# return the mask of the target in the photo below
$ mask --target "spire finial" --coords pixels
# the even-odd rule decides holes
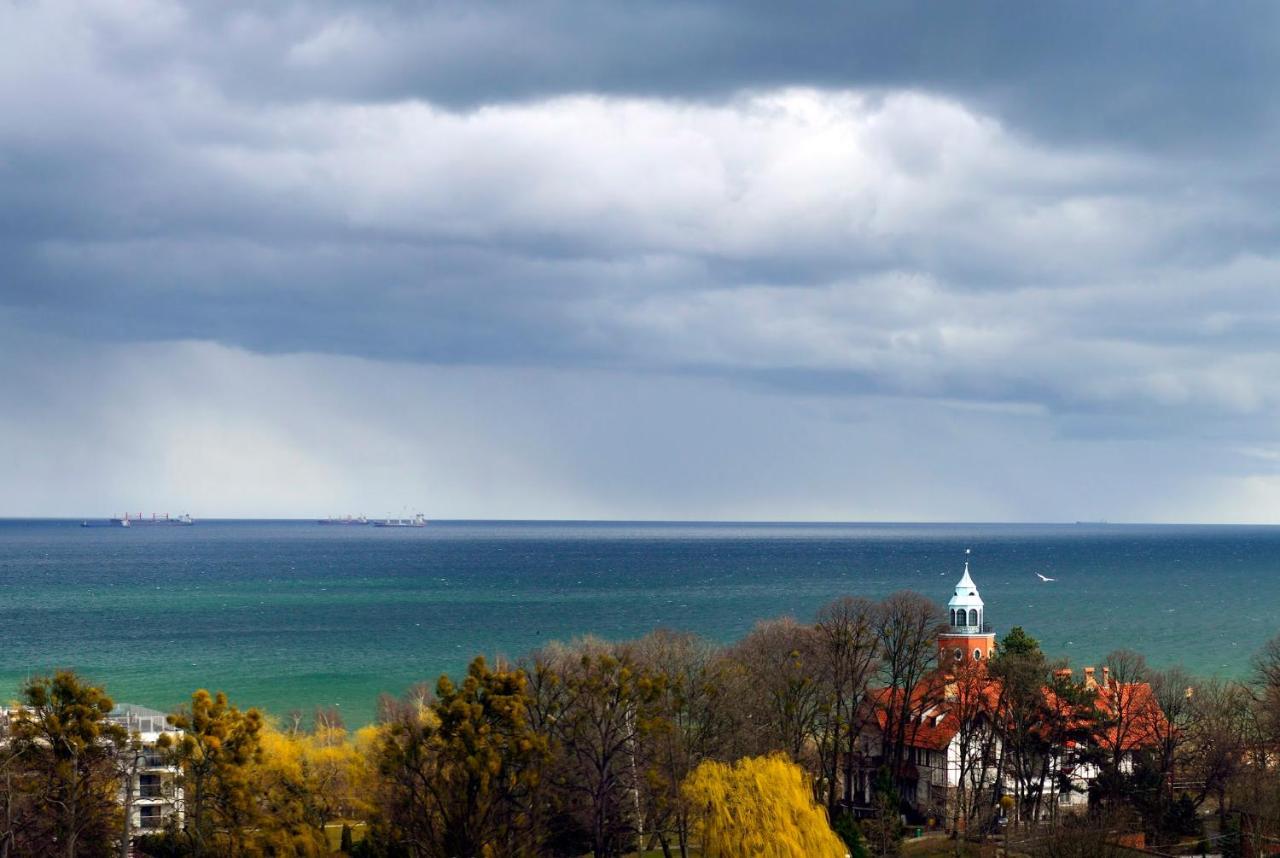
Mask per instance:
[[[965,572],[968,573],[969,567],[968,555],[970,555],[971,549],[966,547],[965,552],[966,557],[965,564]]]

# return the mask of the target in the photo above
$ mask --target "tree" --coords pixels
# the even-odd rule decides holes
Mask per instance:
[[[1104,671],[1104,685],[1101,695],[1105,705],[1101,726],[1107,752],[1106,763],[1112,773],[1119,774],[1125,757],[1133,751],[1154,741],[1158,713],[1152,710],[1152,701],[1146,681],[1150,671],[1143,656],[1133,650],[1115,650],[1106,657]]]
[[[637,664],[631,653],[588,639],[570,648],[552,646],[536,655],[534,669],[539,678],[539,720],[547,726],[554,744],[555,758],[551,769],[553,781],[571,815],[577,813],[589,839],[592,854],[597,857],[617,855],[644,837],[645,825],[640,793],[641,739],[667,726],[656,707],[665,679]]]
[[[1100,817],[1084,817],[1068,816],[1061,823],[1034,835],[1025,843],[1010,844],[1010,852],[1016,849],[1018,854],[1024,854],[1034,858],[1121,858],[1132,853],[1118,844],[1114,821]]]
[[[117,780],[113,762],[117,750],[127,742],[127,731],[106,719],[114,704],[100,687],[89,685],[71,671],[58,671],[54,676],[33,678],[22,688],[22,703],[12,717],[11,738],[15,749],[22,757],[36,808],[41,812],[45,854],[57,852],[70,858],[84,854],[104,854],[120,832],[120,808],[116,801]]]
[[[999,735],[1002,774],[1012,781],[1018,819],[1028,825],[1040,816],[1046,786],[1051,785],[1061,792],[1073,788],[1063,773],[1081,760],[1081,755],[1090,751],[1093,738],[1093,691],[1073,681],[1068,670],[1049,664],[1038,648],[1028,652],[1000,651],[989,665],[990,674],[1001,686],[995,722]],[[1056,803],[1050,803],[1050,813],[1056,813]]]
[[[121,784],[121,809],[122,829],[118,853],[121,858],[130,858],[133,853],[133,842],[132,819],[135,798],[134,789],[135,781],[143,768],[145,756],[140,736],[137,732],[131,732],[118,745],[116,754],[112,757],[115,778]]]
[[[904,786],[904,764],[907,750],[914,738],[923,713],[939,703],[945,688],[935,672],[938,657],[937,638],[946,629],[942,609],[930,599],[914,592],[904,591],[889,596],[880,604],[876,613],[875,630],[879,653],[880,677],[883,689],[877,700],[883,725],[884,757],[899,790]]]
[[[196,858],[208,855],[243,854],[261,820],[261,811],[255,790],[254,769],[263,760],[262,737],[264,721],[260,711],[253,708],[243,712],[229,703],[223,692],[212,695],[202,688],[193,694],[190,707],[169,716],[169,723],[183,732],[176,741],[167,733],[160,736],[161,747],[169,747],[181,773],[178,780],[184,796],[182,841]]]
[[[641,782],[648,827],[668,858],[672,855],[673,844],[683,858],[689,855],[691,820],[688,806],[681,796],[680,785],[700,762],[724,752],[734,728],[730,696],[732,667],[716,646],[692,634],[658,630],[627,646],[639,667],[660,679],[653,705],[653,726],[638,745],[638,758],[643,774]]]
[[[1193,822],[1198,805],[1193,798],[1184,792],[1181,799],[1175,799],[1175,782],[1179,774],[1190,766],[1186,745],[1192,733],[1195,710],[1193,702],[1195,680],[1181,667],[1151,672],[1150,679],[1153,703],[1164,717],[1152,718],[1150,724],[1150,748],[1141,761],[1142,767],[1150,769],[1153,790],[1144,795],[1146,808],[1144,814],[1151,843],[1173,842],[1185,833],[1185,806],[1190,805]]]
[[[898,785],[886,766],[882,766],[876,776],[872,791],[872,804],[873,814],[863,821],[863,830],[876,855],[883,856],[895,856],[899,854],[903,833],[902,816],[900,812],[901,801]]]
[[[328,853],[325,825],[331,818],[330,803],[336,800],[330,793],[330,784],[316,776],[309,764],[311,737],[302,732],[281,732],[265,726],[261,734],[262,759],[252,767],[251,780],[261,808],[261,816],[253,837],[255,845],[272,855],[314,856]]]
[[[956,753],[955,787],[951,809],[952,817],[951,827],[956,834],[956,855],[961,854],[963,839],[959,833],[981,830],[995,812],[994,789],[997,779],[997,714],[1002,711],[1002,683],[993,681],[985,663],[967,659],[954,666],[952,679],[945,688],[948,717],[954,719],[956,731],[953,741]]]
[[[852,804],[857,740],[867,713],[866,701],[868,684],[877,667],[876,608],[874,603],[864,598],[842,597],[819,609],[816,626],[819,683],[823,716],[818,738],[819,772],[825,782],[828,813],[834,814],[840,796],[847,805]]]
[[[1191,702],[1192,707],[1187,740],[1189,749],[1186,779],[1199,784],[1199,792],[1193,797],[1198,806],[1211,794],[1216,800],[1220,830],[1225,828],[1229,807],[1230,786],[1236,781],[1244,767],[1249,738],[1248,733],[1249,710],[1253,699],[1248,689],[1238,683],[1214,679],[1200,682],[1195,686]]]
[[[802,770],[783,755],[777,755],[744,758],[733,764],[705,760],[688,778],[683,789],[688,800],[698,811],[697,817],[704,854],[710,858],[844,858],[846,846],[830,827],[824,809],[816,803]]]
[[[263,760],[256,770],[255,779],[270,821],[262,826],[277,840],[292,840],[296,849],[313,849],[324,843],[326,826],[336,821],[364,817],[371,809],[369,800],[374,780],[373,745],[381,731],[376,727],[364,728],[352,740],[338,718],[318,711],[311,732],[281,732],[269,729],[263,731]]]
[[[1265,740],[1280,744],[1280,635],[1276,635],[1267,641],[1252,660],[1253,676],[1251,685],[1258,729]]]
[[[848,853],[848,858],[870,858],[865,839],[852,813],[845,812],[837,816],[832,824],[832,829],[845,845]]]
[[[35,820],[35,813],[30,796],[25,789],[26,773],[22,767],[24,761],[22,748],[12,741],[11,721],[0,718],[0,858],[9,858],[13,855],[36,851],[27,848],[26,835]]]
[[[805,760],[816,734],[823,710],[823,694],[818,682],[820,655],[819,635],[814,627],[801,624],[788,617],[759,622],[746,637],[729,649],[728,657],[739,665],[748,693],[739,695],[738,701],[743,711],[743,722],[750,725],[747,747],[751,753],[761,754],[780,749],[797,761]]]
[[[527,677],[521,670],[491,669],[480,656],[471,663],[461,685],[442,675],[437,684],[435,699],[425,706],[415,700],[403,705],[388,724],[377,750],[378,767],[385,784],[393,841],[405,847],[410,855],[426,858],[517,854],[524,841],[520,797],[538,777],[538,766],[547,751],[546,740],[534,732],[529,723]]]
[[[1015,626],[1000,640],[998,650],[1001,653],[1013,656],[1031,656],[1041,652],[1039,641],[1027,634],[1021,626]]]

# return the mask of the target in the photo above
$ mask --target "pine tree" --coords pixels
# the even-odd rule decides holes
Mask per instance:
[[[482,658],[474,659],[462,684],[455,685],[446,675],[438,681],[435,701],[415,700],[400,706],[375,752],[384,782],[386,805],[383,809],[391,841],[405,845],[413,855],[447,857],[511,854],[521,842],[520,800],[537,776],[537,765],[546,753],[546,741],[529,727],[526,679],[523,671],[491,670]]]
[[[258,709],[243,711],[229,704],[225,693],[219,692],[214,696],[202,689],[193,694],[190,708],[170,716],[169,722],[183,732],[175,745],[167,732],[161,738],[161,747],[171,747],[174,758],[181,770],[180,783],[185,797],[182,835],[194,858],[210,855],[242,854],[262,821],[252,768],[263,761],[262,741],[263,717]]]
[[[101,688],[89,685],[71,671],[59,671],[52,677],[38,677],[28,682],[22,691],[22,704],[12,717],[11,736],[15,752],[23,759],[28,791],[39,811],[35,824],[43,831],[38,837],[47,844],[57,843],[60,854],[73,858],[78,855],[103,854],[117,837],[122,817],[116,799],[117,776],[113,762],[117,750],[126,744],[129,736],[123,728],[106,720],[114,704]]]

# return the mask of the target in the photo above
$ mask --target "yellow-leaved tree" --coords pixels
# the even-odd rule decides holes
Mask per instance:
[[[351,738],[342,726],[318,724],[312,732],[282,731],[267,726],[262,733],[262,759],[256,770],[257,790],[268,818],[259,828],[259,840],[263,842],[265,851],[273,855],[328,855],[326,827],[344,822],[358,822],[366,817],[370,808],[367,797],[373,786],[372,744],[379,728],[368,726]]]
[[[689,803],[705,858],[844,858],[848,850],[831,829],[824,809],[814,801],[812,792],[801,769],[784,755],[743,758],[732,764],[704,761],[686,779],[681,790]]]

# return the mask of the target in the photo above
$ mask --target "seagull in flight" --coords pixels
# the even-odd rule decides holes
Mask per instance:
[[[1043,582],[1052,582],[1056,580],[1056,578],[1048,577],[1038,572],[1034,574],[1036,574]]]

